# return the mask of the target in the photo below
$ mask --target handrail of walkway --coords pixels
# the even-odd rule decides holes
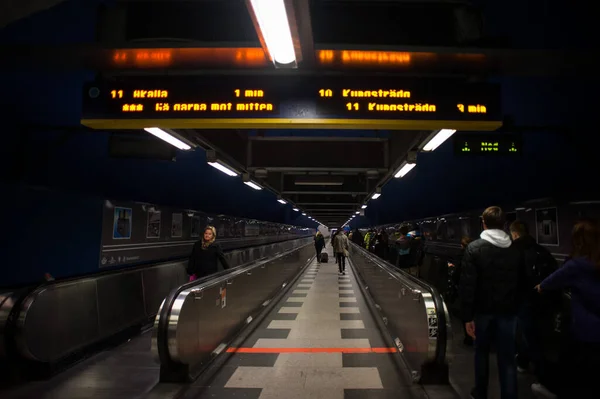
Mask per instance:
[[[441,384],[448,383],[448,364],[451,357],[452,327],[448,309],[437,289],[430,284],[394,266],[352,242],[350,259],[356,270],[365,289],[374,301],[377,309],[412,373],[414,379],[424,384]]]
[[[0,318],[3,343],[0,347],[0,357],[10,357],[14,360],[50,365],[61,362],[70,356],[115,335],[146,324],[154,319],[162,302],[171,290],[187,282],[186,267],[187,259],[97,273],[92,275],[45,282],[20,295],[18,302],[14,293],[1,296]],[[226,256],[233,266],[250,264],[303,244],[313,237],[306,237],[227,252]],[[11,353],[2,348],[14,348]]]
[[[172,290],[163,302],[156,317],[152,335],[152,350],[156,360],[160,363],[160,382],[186,382],[195,378],[210,365],[215,357],[225,351],[231,341],[246,327],[283,291],[300,275],[314,257],[313,238],[307,238],[276,256],[220,273],[208,279],[190,282]]]

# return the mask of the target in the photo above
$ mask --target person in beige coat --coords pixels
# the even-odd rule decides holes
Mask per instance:
[[[349,241],[347,237],[341,229],[340,229],[338,234],[335,236],[333,245],[335,254],[339,268],[339,274],[345,274],[345,259],[348,253],[349,245]]]

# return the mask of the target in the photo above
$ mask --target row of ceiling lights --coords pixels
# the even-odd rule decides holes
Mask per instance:
[[[147,132],[163,140],[181,150],[190,150],[194,144],[188,141],[174,132],[161,129],[157,127],[152,127],[143,129]],[[432,152],[456,132],[454,129],[441,129],[431,135],[425,142],[426,143],[420,150],[427,152]],[[407,175],[416,165],[416,153],[410,153],[402,163],[394,175],[395,178],[401,178]],[[229,166],[214,157],[209,157],[208,164],[229,176],[235,177],[240,174]],[[250,179],[248,174],[243,174],[244,184],[256,190],[262,190],[261,186]],[[376,192],[369,198],[375,200],[381,196],[381,187],[377,187]],[[343,226],[348,225],[354,217],[360,214],[360,210],[353,214]],[[319,221],[303,213],[303,215],[323,226]],[[280,198],[277,200],[282,204],[288,204],[284,199]],[[362,210],[366,209],[367,205],[363,203]],[[299,208],[293,207],[294,211],[299,212]]]
[[[195,145],[176,133],[167,129],[163,129],[156,127],[144,128],[145,131],[170,144],[181,150],[188,151]],[[211,166],[223,173],[231,177],[237,177],[240,173],[224,162],[216,158],[215,154],[207,151],[207,163]],[[242,174],[244,184],[256,190],[262,190],[263,188],[257,183],[251,180],[248,174]],[[303,212],[302,215],[324,227],[322,223]],[[285,206],[288,202],[280,197],[276,200]],[[292,208],[296,212],[300,212],[300,209],[295,206]]]
[[[441,144],[451,137],[456,131],[455,129],[442,129],[433,133],[424,141],[426,144],[422,146],[421,150],[425,152],[431,152],[438,148]],[[401,178],[407,175],[416,165],[416,153],[410,153],[402,163],[394,175],[395,178]],[[375,200],[381,196],[381,187],[377,187],[376,192],[369,198]],[[343,227],[348,226],[351,221],[358,215],[361,214],[359,210],[346,221]],[[363,204],[361,208],[366,209],[368,205]]]

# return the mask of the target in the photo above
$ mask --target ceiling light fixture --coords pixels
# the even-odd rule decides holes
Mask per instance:
[[[441,129],[431,135],[425,145],[423,146],[422,150],[429,152],[433,151],[454,134],[457,131],[454,129]]]
[[[403,177],[411,171],[416,165],[416,163],[411,163],[405,162],[402,167],[398,170],[394,177],[397,178],[401,178]]]
[[[233,177],[238,176],[238,173],[234,171],[234,170],[227,166],[226,166],[220,162],[216,161],[217,162],[208,162],[209,165],[224,173],[229,176]]]
[[[243,183],[250,187],[256,190],[262,190],[262,187],[255,183],[251,181],[246,181]]]
[[[275,63],[286,65],[296,62],[295,50],[292,38],[291,31],[285,6],[284,0],[250,0],[251,5],[261,32],[269,53]]]
[[[191,146],[183,141],[180,137],[176,137],[177,135],[173,132],[168,132],[160,128],[156,127],[148,127],[143,130],[166,142],[172,145],[181,150],[190,150]]]

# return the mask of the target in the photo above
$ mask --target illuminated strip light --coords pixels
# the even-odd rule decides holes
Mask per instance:
[[[231,169],[218,162],[208,162],[209,165],[224,173],[229,176],[233,177],[238,176],[238,173]]]
[[[306,213],[302,213],[303,216],[306,216]]]
[[[401,167],[397,173],[396,172],[395,178],[399,178],[403,177],[411,171],[416,165],[416,163],[406,163],[405,165]]]
[[[290,64],[296,61],[295,52],[289,23],[284,2],[284,0],[250,0],[251,4],[263,37],[269,52],[274,62],[285,65]]]
[[[248,181],[243,183],[250,187],[256,190],[262,190],[262,187],[261,187],[257,184],[251,181]]]
[[[299,209],[297,208],[293,208],[293,211],[298,212],[299,212]]]
[[[360,208],[365,209],[367,208],[367,205],[361,205],[363,206]]]
[[[373,193],[372,199],[374,200],[378,199],[381,195],[381,193],[375,193],[374,195]]]
[[[277,201],[282,204],[287,204],[287,202],[286,201],[282,199],[278,199]]]
[[[190,150],[191,146],[185,143],[172,135],[161,129],[157,127],[148,127],[143,130],[166,142],[172,145],[181,150]]]
[[[423,147],[423,151],[433,151],[449,138],[457,131],[453,129],[442,129]]]
[[[358,211],[354,213],[357,215],[358,215],[361,213]]]

